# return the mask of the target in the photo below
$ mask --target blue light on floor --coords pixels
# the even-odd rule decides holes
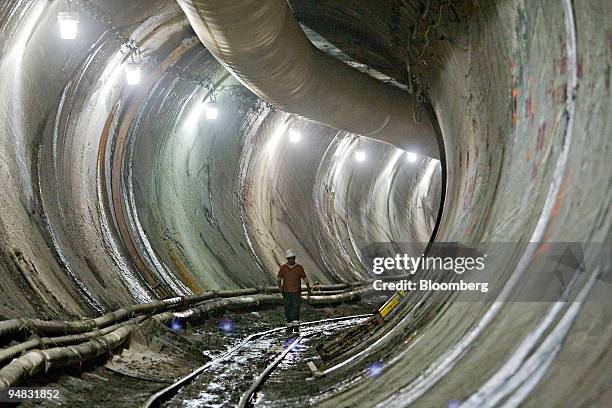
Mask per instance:
[[[383,372],[384,366],[382,362],[380,361],[375,361],[369,365],[367,370],[368,376],[372,377],[377,376]]]
[[[461,401],[457,400],[450,400],[448,403],[448,404],[447,408],[459,408],[461,404]]]
[[[235,322],[228,318],[224,318],[226,319],[221,320],[218,327],[222,332],[227,333],[231,333],[235,332]]]
[[[182,332],[184,329],[184,320],[178,317],[173,317],[168,326],[169,328],[175,332]]]

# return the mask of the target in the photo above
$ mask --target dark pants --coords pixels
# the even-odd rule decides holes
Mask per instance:
[[[294,293],[283,293],[285,315],[288,323],[299,319],[300,315],[300,310],[301,298],[300,294]]]

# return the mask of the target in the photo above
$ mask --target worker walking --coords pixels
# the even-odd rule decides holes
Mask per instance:
[[[287,332],[299,332],[300,305],[301,303],[301,280],[304,279],[308,290],[309,297],[311,293],[310,283],[302,266],[296,262],[296,256],[294,251],[290,249],[286,254],[287,263],[282,265],[278,273],[278,285],[281,290],[283,298],[285,314],[288,325]]]

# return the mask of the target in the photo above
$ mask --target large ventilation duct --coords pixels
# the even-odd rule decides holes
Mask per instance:
[[[255,94],[283,110],[332,127],[365,136],[434,158],[439,158],[439,149],[430,119],[426,114],[418,124],[414,119],[411,95],[359,72],[316,49],[309,41],[295,20],[285,0],[178,0],[197,34],[209,51],[235,76]]]

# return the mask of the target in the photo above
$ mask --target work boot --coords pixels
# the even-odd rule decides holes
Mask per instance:
[[[299,321],[294,321],[293,324],[293,332],[296,333],[300,333],[300,330]]]
[[[286,334],[291,334],[293,331],[293,323],[291,322],[289,322],[286,327]]]

